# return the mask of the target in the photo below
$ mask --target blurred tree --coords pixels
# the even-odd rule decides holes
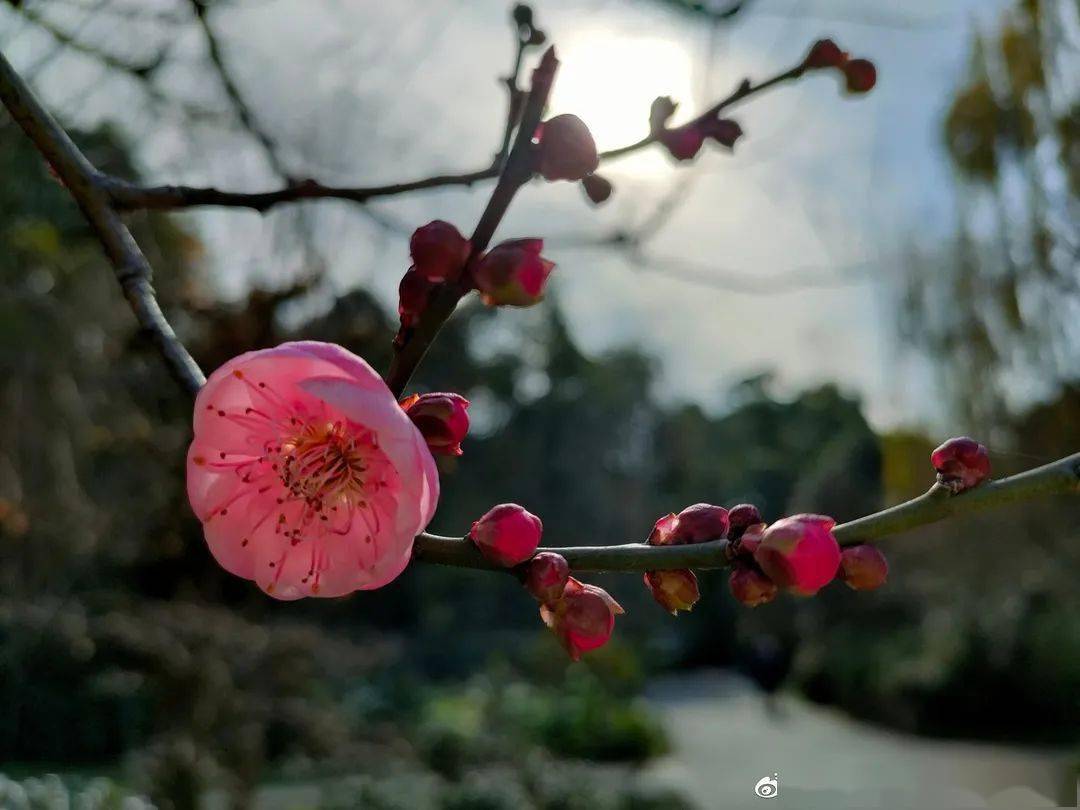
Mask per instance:
[[[1007,412],[1055,395],[1061,383],[1080,378],[1080,357],[1076,352],[1080,312],[1080,97],[1071,78],[1079,67],[1076,52],[1067,40],[1076,24],[1077,8],[1071,0],[1019,0],[992,34],[977,34],[972,45],[968,79],[953,99],[944,120],[944,141],[956,175],[959,230],[951,253],[914,263],[906,295],[904,334],[941,363],[944,378],[965,423],[984,430],[1007,419]]]

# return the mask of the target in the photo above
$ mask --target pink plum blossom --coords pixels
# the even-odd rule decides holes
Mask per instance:
[[[253,581],[274,598],[290,600],[308,596],[333,597],[380,587],[397,578],[410,560],[414,537],[430,523],[439,498],[439,481],[434,461],[422,435],[369,364],[339,346],[317,342],[294,342],[237,356],[215,371],[196,399],[193,440],[187,456],[187,491],[192,508],[202,523],[211,553],[228,572]]]
[[[840,548],[832,532],[835,522],[832,518],[818,515],[800,514],[777,521],[766,529],[754,554],[754,559],[768,577],[780,587],[801,595],[812,595],[836,576],[840,562]]]

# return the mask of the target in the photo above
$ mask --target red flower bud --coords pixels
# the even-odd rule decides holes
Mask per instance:
[[[842,549],[839,576],[851,589],[859,591],[873,590],[886,583],[888,572],[888,563],[882,552],[874,546],[863,544]]]
[[[468,259],[471,247],[469,241],[451,224],[441,220],[435,220],[417,229],[412,235],[410,241],[410,251],[416,271],[429,281],[434,282],[457,278]]]
[[[678,514],[675,532],[676,543],[696,543],[726,538],[729,530],[729,514],[725,508],[703,503],[699,503],[685,508]]]
[[[401,406],[423,436],[433,454],[458,456],[463,454],[460,443],[466,436],[469,428],[469,420],[467,412],[470,402],[460,395],[452,393],[430,393],[421,395],[413,395],[401,401]]]
[[[657,520],[650,534],[647,542],[652,545],[672,545],[676,544],[675,533],[678,522],[677,517],[673,512]]]
[[[767,528],[753,557],[765,574],[779,586],[801,595],[812,595],[836,576],[840,561],[840,550],[832,531],[835,522],[832,518],[816,515],[803,514],[781,519]]]
[[[540,255],[543,245],[543,239],[531,238],[505,241],[496,246],[481,258],[473,273],[475,286],[479,289],[483,302],[490,306],[503,305],[524,307],[533,305],[543,298],[545,284],[555,265]]]
[[[541,124],[539,150],[539,173],[549,181],[563,180],[578,181],[595,171],[599,164],[599,158],[595,142],[588,128],[580,118],[571,114],[561,114]]]
[[[747,527],[763,522],[758,508],[751,504],[738,504],[730,509],[728,513],[729,523],[729,537],[733,540],[740,538]]]
[[[601,204],[611,197],[613,189],[612,183],[600,175],[594,173],[587,176],[582,180],[582,185],[588,198],[595,204]]]
[[[676,160],[685,161],[693,159],[700,150],[707,135],[695,121],[681,127],[662,130],[657,137],[660,142]]]
[[[517,504],[502,504],[494,507],[472,525],[469,536],[486,558],[509,568],[519,564],[533,556],[539,544],[542,533],[542,521]]]
[[[756,523],[745,528],[736,542],[737,543],[736,550],[739,555],[752,558],[760,544],[767,527],[765,523]]]
[[[979,485],[989,476],[991,466],[987,450],[983,445],[968,437],[957,437],[948,440],[932,452],[931,461],[937,473],[938,482],[956,494]]]
[[[398,310],[402,326],[407,327],[414,326],[427,305],[431,289],[434,285],[414,268],[410,268],[403,276],[399,285],[399,305]]]
[[[601,588],[582,583],[571,577],[567,581],[563,594],[553,606],[542,605],[540,611],[542,619],[554,633],[574,661],[579,660],[582,653],[598,648],[607,642],[614,628],[614,616],[624,612],[615,600]]]
[[[735,121],[728,119],[710,119],[703,122],[701,126],[703,132],[725,147],[733,149],[736,142],[744,134],[740,125]]]
[[[848,54],[839,48],[837,44],[831,39],[822,39],[814,43],[804,60],[803,69],[843,68],[848,60]]]
[[[658,133],[662,131],[676,110],[678,104],[669,97],[664,96],[655,98],[651,105],[649,118],[650,132],[654,133]]]
[[[567,561],[561,555],[551,552],[540,552],[529,561],[525,582],[526,589],[544,605],[553,605],[562,595],[569,578],[569,567]]]
[[[679,610],[690,611],[700,598],[698,580],[693,572],[686,569],[680,570],[662,570],[645,572],[644,581],[657,603],[666,611],[675,616]]]
[[[876,83],[876,68],[870,60],[860,58],[848,61],[842,68],[846,81],[846,88],[849,93],[863,94],[872,90]]]
[[[733,596],[741,603],[750,607],[755,607],[772,601],[778,593],[778,588],[770,579],[754,567],[745,565],[736,565],[729,577],[729,587]]]

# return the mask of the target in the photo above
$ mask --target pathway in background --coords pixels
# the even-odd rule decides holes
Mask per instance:
[[[977,743],[929,740],[862,725],[835,711],[809,704],[792,697],[782,697],[777,712],[770,712],[752,684],[738,676],[716,671],[663,680],[649,691],[649,699],[663,715],[677,750],[654,769],[657,777],[680,786],[704,808],[795,807],[805,810],[845,807],[1050,807],[1061,801],[1070,757],[1068,751],[1021,748]],[[776,774],[778,796],[766,801],[754,795],[755,784]]]

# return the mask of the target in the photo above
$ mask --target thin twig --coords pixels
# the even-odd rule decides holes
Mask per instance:
[[[533,134],[542,117],[558,65],[553,46],[547,50],[533,73],[530,91],[513,146],[495,188],[471,238],[471,261],[486,249],[516,193],[533,175]],[[391,391],[400,396],[412,375],[440,330],[469,288],[458,282],[446,282],[432,297],[416,325],[395,353],[386,380]]]
[[[188,0],[206,41],[208,56],[218,75],[224,90],[242,125],[259,143],[271,168],[291,186],[294,179],[280,158],[275,141],[262,126],[244,98],[225,60],[218,38],[207,17],[207,11],[204,0]]]
[[[153,271],[131,234],[109,203],[109,198],[98,183],[99,174],[66,133],[44,108],[4,56],[0,53],[0,101],[61,179],[100,241],[139,324],[150,336],[173,374],[189,392],[195,393],[205,382],[204,375],[178,338],[159,307],[151,281]]]
[[[991,482],[960,495],[952,495],[944,488],[936,485],[923,495],[891,508],[837,526],[833,532],[842,545],[851,545],[879,539],[957,515],[982,511],[1009,503],[1055,494],[1080,494],[1080,452],[1046,465],[1003,479]],[[636,572],[689,568],[706,570],[730,566],[727,540],[718,540],[699,544],[672,546],[655,546],[639,543],[594,547],[559,547],[538,549],[561,554],[575,572],[603,571]],[[487,560],[468,539],[422,534],[415,540],[414,555],[420,561],[456,567],[497,570],[501,567]]]
[[[121,210],[140,209],[168,210],[206,205],[250,208],[262,212],[278,204],[310,199],[343,199],[363,204],[375,198],[391,196],[415,191],[454,186],[468,186],[500,176],[500,162],[498,158],[492,166],[470,172],[444,174],[401,183],[363,187],[342,187],[325,185],[310,179],[272,191],[247,193],[220,190],[215,188],[169,185],[144,187],[108,177],[108,187],[114,205]],[[706,120],[742,100],[803,75],[804,70],[800,65],[784,71],[758,84],[744,81],[729,95],[712,106],[694,120]],[[658,142],[658,136],[654,133],[628,145],[600,153],[601,162],[616,159],[649,147]]]

